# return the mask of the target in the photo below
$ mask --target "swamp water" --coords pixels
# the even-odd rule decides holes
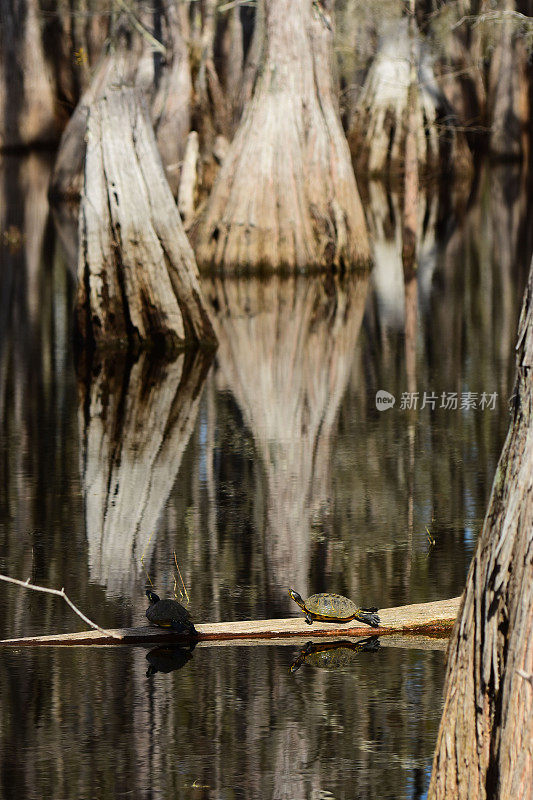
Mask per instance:
[[[376,184],[369,186],[366,208],[374,245],[373,274],[342,279],[203,280],[221,343],[215,357],[190,353],[165,366],[143,357],[133,365],[118,357],[75,365],[71,342],[75,260],[72,220],[50,215],[46,199],[50,164],[34,155],[26,159],[4,158],[0,165],[0,572],[61,589],[101,626],[144,625],[146,571],[160,595],[173,595],[175,551],[196,621],[282,617],[299,612],[285,591],[338,591],[366,605],[388,606],[453,597],[461,592],[489,496],[494,470],[506,432],[513,381],[515,332],[529,258],[526,237],[528,210],[518,171],[508,166],[482,171],[470,202],[453,209],[435,195],[423,202],[418,280],[402,285],[397,201]],[[198,646],[191,652],[122,647],[0,651],[0,798],[271,798],[275,800],[424,797],[440,715],[445,662],[444,649],[391,648],[385,640],[331,670],[317,657],[290,671],[303,645]],[[60,600],[0,584],[1,638],[82,629],[82,625]],[[378,391],[394,395],[395,404],[382,411],[375,406]]]

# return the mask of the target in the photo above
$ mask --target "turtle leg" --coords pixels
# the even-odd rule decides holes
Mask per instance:
[[[307,624],[311,625],[313,620],[311,614],[308,612],[306,612],[305,616],[305,620]]]

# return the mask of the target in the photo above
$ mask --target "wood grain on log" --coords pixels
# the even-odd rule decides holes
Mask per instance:
[[[131,88],[109,92],[91,107],[88,121],[84,192],[80,208],[80,239],[78,273],[78,330],[83,341],[92,340],[98,347],[113,344],[151,346],[159,342],[172,349],[191,341],[214,343],[216,339],[200,289],[196,264],[160,161],[148,112],[140,96]]]
[[[199,641],[230,641],[260,639],[266,640],[290,638],[297,640],[330,637],[342,638],[393,634],[446,636],[453,625],[458,611],[460,597],[445,600],[379,610],[382,625],[377,629],[364,625],[314,622],[309,626],[303,617],[283,619],[239,621],[195,624]],[[185,635],[146,625],[142,627],[116,630],[122,639],[112,639],[97,630],[5,640],[0,641],[0,646],[18,646],[100,644],[104,645],[172,641],[177,643],[188,640]]]

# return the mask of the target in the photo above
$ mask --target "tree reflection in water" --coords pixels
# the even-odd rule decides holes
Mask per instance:
[[[502,165],[481,174],[471,203],[460,211],[433,194],[424,213],[417,290],[414,375],[418,392],[498,391],[495,412],[400,411],[399,398],[407,388],[403,296],[385,297],[378,276],[330,282],[301,278],[209,283],[222,346],[202,388],[203,368],[185,357],[159,368],[145,358],[132,365],[109,362],[75,374],[70,335],[70,310],[74,286],[47,219],[47,161],[34,155],[28,159],[4,158],[0,166],[2,233],[14,225],[23,237],[0,244],[0,558],[4,572],[50,586],[63,586],[76,603],[107,628],[144,623],[144,576],[138,560],[153,532],[145,563],[161,594],[172,594],[172,553],[175,549],[189,591],[194,620],[282,616],[289,612],[288,583],[305,592],[328,590],[383,606],[455,595],[461,591],[507,426],[507,399],[511,390],[517,313],[528,265],[525,194],[514,166]],[[4,652],[0,661],[0,772],[2,796],[79,798],[100,797],[422,797],[437,731],[444,666],[442,653],[380,649],[341,671],[302,669],[290,676],[292,647],[205,647],[200,643],[183,668],[148,680],[145,649],[90,649]],[[78,623],[59,603],[8,587],[0,592],[2,636],[72,630]],[[370,196],[376,257],[396,258],[397,199],[375,186]],[[382,388],[397,396],[393,411],[377,412],[374,394]],[[428,549],[426,524],[437,543]]]

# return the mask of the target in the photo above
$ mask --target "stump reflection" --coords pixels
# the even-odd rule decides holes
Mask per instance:
[[[264,510],[266,517],[264,551],[270,586],[295,586],[302,593],[307,591],[312,536],[318,537],[328,518],[330,451],[332,432],[338,408],[347,384],[365,305],[368,280],[367,275],[340,281],[336,278],[271,278],[267,283],[257,279],[203,281],[204,292],[213,309],[214,325],[220,343],[217,360],[223,378],[240,407],[244,423],[252,434],[264,473],[264,482],[258,480],[258,491],[265,485]]]
[[[155,543],[154,531],[179,469],[182,456],[195,424],[202,387],[212,356],[202,351],[187,351],[171,363],[154,361],[153,356],[144,353],[135,363],[129,363],[126,356],[121,359],[115,356],[96,361],[79,370],[79,410],[82,484],[84,496],[91,579],[105,584],[109,593],[131,594],[142,568],[141,555],[148,557]]]

